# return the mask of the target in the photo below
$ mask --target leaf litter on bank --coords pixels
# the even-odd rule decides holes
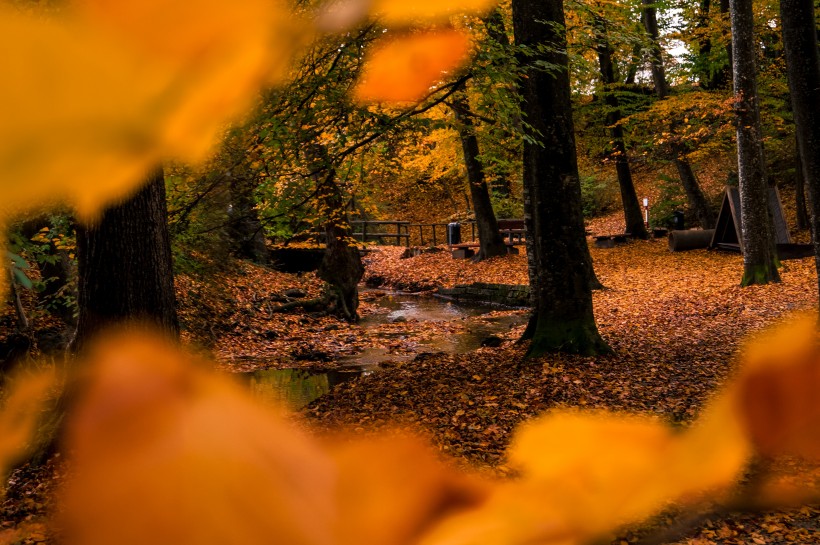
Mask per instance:
[[[503,455],[515,425],[549,409],[564,407],[591,408],[654,414],[683,426],[692,421],[708,398],[735,373],[735,359],[747,338],[793,311],[817,308],[816,273],[811,258],[783,262],[782,283],[741,289],[742,260],[738,255],[701,250],[682,253],[669,253],[665,240],[637,241],[611,249],[591,248],[596,272],[606,288],[593,293],[597,325],[615,353],[597,358],[563,355],[549,356],[533,364],[523,362],[523,347],[509,345],[462,355],[433,355],[344,384],[309,406],[306,412],[323,429],[376,427],[398,421],[428,430],[440,450],[462,458],[472,466],[484,467],[503,475],[509,473]],[[384,248],[369,255],[366,275],[368,283],[416,291],[476,282],[526,283],[526,256],[520,255],[483,261],[455,260],[442,251],[399,260],[400,249]],[[784,513],[715,517],[681,543],[810,543],[817,542],[819,510],[810,507]],[[817,468],[801,466],[796,472],[802,480],[818,478]],[[640,532],[626,539],[635,542]]]

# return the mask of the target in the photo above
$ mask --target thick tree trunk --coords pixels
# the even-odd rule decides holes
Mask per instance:
[[[694,211],[704,229],[714,228],[716,218],[703,193],[690,163],[685,156],[685,150],[682,145],[676,144],[672,146],[673,159],[690,206]],[[661,100],[667,96],[669,88],[665,76],[662,51],[660,47],[658,27],[656,13],[652,0],[642,0],[643,5],[642,20],[651,43],[652,65],[652,75],[656,93]]]
[[[359,305],[358,292],[358,284],[364,273],[364,269],[359,251],[352,237],[352,230],[349,225],[343,193],[336,182],[336,170],[329,161],[326,147],[320,144],[314,144],[309,147],[306,154],[314,172],[313,177],[317,184],[317,197],[321,211],[324,215],[326,242],[325,254],[316,275],[328,284],[330,312],[348,321],[355,322],[359,319],[357,311]]]
[[[525,117],[540,139],[540,143],[524,142],[524,184],[528,191],[526,202],[526,216],[531,255],[530,280],[535,308],[526,335],[532,339],[528,355],[532,357],[554,351],[589,354],[603,353],[609,350],[598,332],[593,313],[591,285],[591,259],[586,241],[582,216],[580,182],[578,175],[567,63],[563,5],[561,0],[512,0],[515,42],[536,52],[539,46],[549,45],[549,51],[528,60],[530,64],[519,85]],[[532,64],[536,61],[545,61],[561,69],[549,73]]]
[[[802,168],[802,177],[808,190],[811,221],[817,271],[820,287],[820,55],[818,51],[818,31],[815,25],[815,15],[814,2],[810,0],[781,0],[781,15],[789,85],[795,121],[799,155]]]
[[[768,190],[765,171],[756,80],[755,56],[757,45],[753,36],[753,21],[752,0],[731,0],[732,39],[734,46],[734,90],[737,131],[738,171],[741,206],[741,225],[744,253],[744,271],[740,285],[763,284],[780,281],[777,269],[779,263],[775,247],[774,228],[768,204]]]
[[[606,123],[611,127],[612,147],[610,157],[615,163],[624,212],[626,232],[631,233],[634,238],[647,239],[648,235],[643,216],[632,179],[628,156],[625,147],[623,127],[617,123],[622,118],[617,97],[614,93],[613,86],[616,82],[612,57],[612,53],[603,19],[597,18],[595,31],[596,35],[598,56],[602,81],[605,86],[605,102],[609,110],[606,116]]]
[[[123,203],[105,210],[100,220],[91,225],[77,227],[78,299],[79,314],[76,332],[70,347],[74,353],[81,351],[100,330],[110,325],[134,322],[152,327],[174,339],[178,337],[179,330],[176,311],[170,242],[168,230],[164,179],[162,169],[159,168],[149,175],[148,183],[135,195]]]
[[[486,182],[483,168],[479,160],[479,147],[470,113],[470,108],[467,98],[463,92],[458,92],[453,95],[452,109],[458,123],[457,128],[462,145],[464,159],[466,166],[471,198],[473,205],[479,240],[479,250],[474,259],[477,261],[494,256],[504,256],[507,252],[506,245],[499,231],[497,221],[493,210],[488,187]]]
[[[324,257],[316,275],[329,285],[331,292],[331,304],[335,307],[330,310],[340,317],[351,322],[357,322],[359,318],[357,311],[359,305],[358,292],[358,285],[364,273],[364,269],[359,251],[352,237],[352,231],[349,225],[342,194],[335,182],[335,170],[331,170],[320,189],[320,197],[331,212],[330,217],[326,220],[325,229],[327,243]]]

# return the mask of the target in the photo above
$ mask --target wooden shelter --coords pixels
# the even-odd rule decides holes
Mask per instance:
[[[709,247],[726,250],[743,252],[743,245],[741,233],[741,211],[739,189],[736,187],[726,186],[724,196],[712,239]],[[792,241],[785,218],[778,190],[774,187],[769,187],[769,209],[772,215],[775,229],[775,240],[777,245],[791,245]]]

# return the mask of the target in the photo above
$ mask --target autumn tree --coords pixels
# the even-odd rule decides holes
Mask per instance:
[[[671,145],[672,159],[677,170],[688,201],[704,229],[708,229],[715,225],[716,217],[701,188],[691,164],[686,156],[686,147],[676,138]],[[642,0],[642,21],[649,40],[650,66],[656,94],[660,100],[667,98],[669,88],[664,68],[663,53],[659,40],[659,31],[656,10],[653,0]]]
[[[752,0],[730,0],[733,48],[733,66],[735,105],[737,132],[738,173],[741,204],[741,224],[744,267],[741,285],[764,284],[781,280],[777,270],[779,263],[776,251],[773,221],[769,211],[769,199],[761,134],[760,113],[758,101],[756,71],[756,44],[754,40]]]
[[[810,196],[811,218],[816,263],[820,277],[820,58],[818,52],[818,29],[816,25],[816,12],[813,0],[781,0],[780,4],[781,12],[783,39],[787,64],[787,71],[792,107],[794,113],[799,161],[798,176],[804,180]]]
[[[594,29],[598,59],[605,103],[607,107],[606,122],[609,127],[612,139],[610,157],[615,164],[624,212],[626,232],[630,233],[634,238],[646,239],[648,235],[635,189],[628,157],[624,140],[624,129],[620,122],[622,118],[618,97],[615,93],[616,80],[613,62],[613,52],[609,41],[606,21],[601,16],[596,14],[594,21]]]
[[[454,94],[450,103],[458,124],[457,128],[462,146],[471,198],[473,205],[479,240],[479,250],[475,257],[476,261],[491,257],[506,255],[507,251],[506,245],[499,231],[498,225],[493,208],[483,166],[479,158],[479,146],[473,121],[473,115],[466,94],[462,91]]]
[[[528,356],[536,356],[553,351],[593,354],[609,350],[598,332],[593,313],[591,286],[591,259],[586,241],[581,206],[581,194],[576,155],[571,105],[563,5],[562,0],[512,0],[515,44],[527,52],[525,75],[519,83],[524,117],[536,138],[524,142],[523,178],[528,197],[525,201],[525,217],[531,253],[530,281],[535,307],[524,337],[532,340]]]

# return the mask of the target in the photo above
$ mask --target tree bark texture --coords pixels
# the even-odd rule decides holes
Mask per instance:
[[[663,99],[668,93],[668,87],[665,75],[662,52],[659,39],[659,31],[656,14],[655,3],[651,0],[642,0],[642,22],[650,40],[650,67],[657,95]]]
[[[796,155],[795,176],[795,194],[797,213],[797,227],[802,230],[811,228],[811,226],[806,197],[805,178],[803,174],[802,159],[798,150]]]
[[[812,232],[815,249],[815,257],[820,287],[820,53],[818,53],[818,32],[816,28],[814,2],[810,0],[781,0],[781,16],[789,86],[795,121],[799,157],[803,180],[808,191]]]
[[[128,200],[104,211],[98,222],[77,228],[78,292],[79,315],[75,336],[71,344],[71,350],[76,353],[84,349],[92,338],[102,329],[111,325],[134,322],[152,327],[174,339],[178,338],[179,329],[176,311],[170,240],[168,229],[164,178],[162,169],[158,168],[149,175],[147,184]]]
[[[610,157],[615,163],[624,212],[625,224],[625,232],[630,233],[634,238],[647,239],[648,235],[640,205],[637,196],[625,147],[623,127],[618,123],[622,117],[619,107],[619,102],[613,88],[616,81],[612,59],[612,50],[608,40],[605,22],[602,18],[596,18],[595,29],[597,43],[596,47],[599,60],[601,77],[605,87],[604,96],[608,111],[606,117],[606,123],[611,127],[612,147]]]
[[[479,159],[479,147],[474,125],[470,113],[470,108],[466,95],[461,91],[453,94],[452,108],[457,121],[457,128],[461,142],[478,233],[479,243],[479,250],[475,257],[476,262],[491,257],[507,255],[506,245],[499,231],[482,165]]]
[[[757,90],[755,56],[757,46],[753,34],[753,21],[752,0],[731,0],[732,41],[734,45],[733,60],[735,111],[737,127],[738,176],[741,202],[741,228],[744,252],[744,271],[740,285],[763,284],[780,281],[777,269],[779,263],[776,252],[773,221],[768,207],[768,193],[760,125],[760,117]]]
[[[591,260],[584,231],[567,65],[563,4],[561,0],[512,0],[515,44],[535,50],[546,45],[550,49],[526,60],[529,64],[519,86],[525,119],[539,135],[540,143],[524,141],[523,180],[528,191],[525,203],[528,235],[532,242],[528,250],[532,252],[530,281],[535,307],[527,334],[532,340],[528,353],[530,357],[556,351],[589,354],[603,353],[609,350],[598,332],[593,313],[591,282]],[[560,69],[547,72],[531,63],[541,59]]]

